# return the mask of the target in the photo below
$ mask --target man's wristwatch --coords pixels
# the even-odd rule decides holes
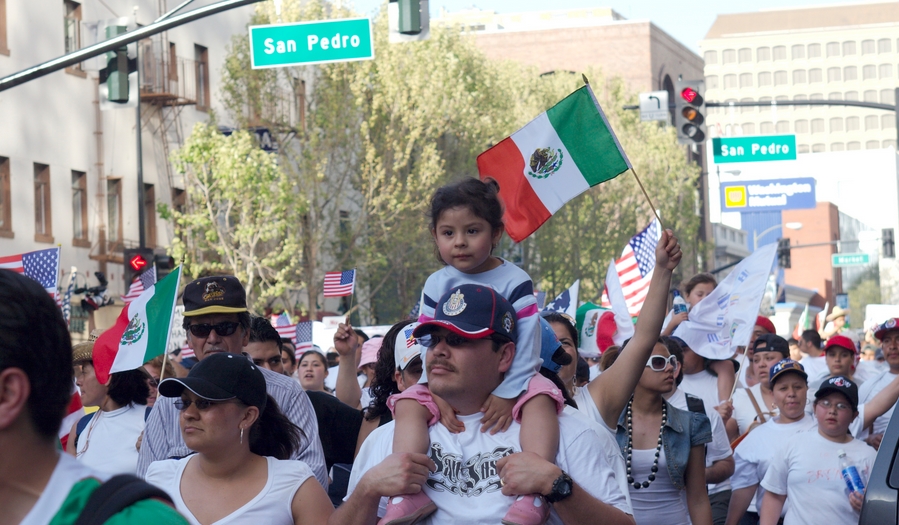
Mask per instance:
[[[553,483],[551,492],[544,497],[549,503],[556,503],[568,497],[572,494],[573,482],[569,475],[563,471],[562,473]]]

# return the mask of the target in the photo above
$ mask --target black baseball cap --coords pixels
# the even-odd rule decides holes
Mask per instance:
[[[775,351],[781,353],[785,359],[790,357],[789,343],[781,337],[774,334],[762,334],[753,342],[753,352],[764,352]]]
[[[191,368],[187,378],[169,378],[162,381],[158,387],[159,394],[165,397],[180,397],[185,388],[202,398],[213,401],[223,401],[237,398],[248,406],[255,406],[262,410],[266,407],[267,391],[265,379],[261,371],[246,356],[223,353],[217,353],[208,356]]]
[[[184,317],[196,316],[214,313],[239,313],[247,311],[246,293],[240,281],[235,276],[212,276],[194,280],[185,287],[182,299],[185,308]]]
[[[474,339],[480,339],[496,333],[515,340],[516,313],[509,301],[488,286],[476,284],[465,284],[451,289],[438,302],[435,309],[435,318],[418,326],[413,333],[416,338],[432,332],[440,326],[464,337]]]
[[[843,376],[836,376],[824,380],[815,394],[816,401],[834,392],[839,392],[846,396],[853,410],[857,410],[859,399],[858,388],[856,384]]]

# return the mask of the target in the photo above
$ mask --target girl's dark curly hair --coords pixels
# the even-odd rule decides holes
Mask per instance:
[[[395,372],[397,368],[394,355],[394,345],[397,337],[401,330],[414,321],[404,320],[393,325],[384,336],[375,367],[375,376],[370,387],[371,401],[369,407],[363,407],[364,418],[370,421],[377,419],[390,411],[387,405],[387,399],[392,395],[400,392],[394,378]]]

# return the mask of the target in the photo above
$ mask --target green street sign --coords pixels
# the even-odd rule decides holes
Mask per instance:
[[[795,135],[768,135],[766,136],[731,137],[713,138],[713,145],[714,162],[717,164],[724,163],[771,161],[796,160],[796,144]]]
[[[832,254],[832,266],[837,267],[856,266],[869,264],[870,260],[869,254],[865,253],[849,253],[845,254]]]
[[[366,18],[358,18],[269,25],[249,27],[249,36],[252,68],[256,69],[349,61],[374,59],[372,30],[370,20]]]

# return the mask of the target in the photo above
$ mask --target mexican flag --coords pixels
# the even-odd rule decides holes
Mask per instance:
[[[799,318],[795,327],[792,335],[794,340],[795,339],[798,341],[801,337],[802,332],[811,328],[811,325],[809,315],[809,306],[810,305],[806,304],[804,309]]]
[[[616,344],[613,337],[617,330],[615,316],[613,311],[602,307],[591,302],[587,302],[577,308],[576,317],[576,325],[579,335],[579,354],[583,357],[598,357],[610,346]]]
[[[180,265],[163,279],[147,289],[132,302],[126,305],[112,327],[101,334],[95,343],[93,353],[93,359],[97,380],[102,384],[106,384],[110,374],[135,369],[157,356],[165,352],[171,331],[171,325],[180,282],[181,270]]]
[[[499,183],[501,197],[505,206],[504,222],[506,231],[514,241],[520,242],[534,232],[568,201],[592,187],[615,177],[631,168],[631,164],[621,146],[589,85],[585,85],[510,136],[480,155],[477,160],[480,179],[493,178]]]

